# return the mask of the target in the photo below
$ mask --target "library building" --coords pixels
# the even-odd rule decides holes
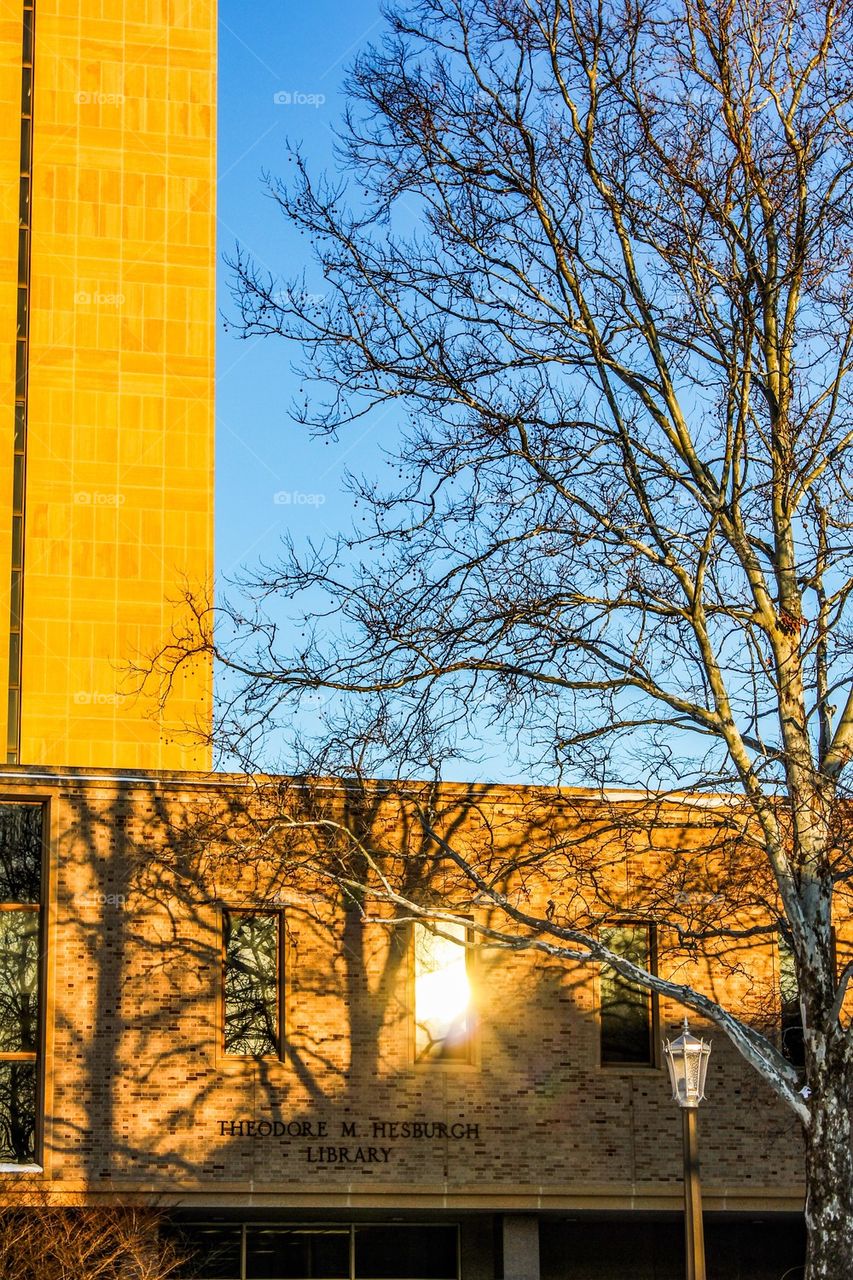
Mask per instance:
[[[684,1009],[594,963],[515,943],[511,927],[457,869],[426,861],[411,818],[419,797],[380,783],[317,783],[213,773],[208,738],[181,730],[212,724],[213,674],[204,659],[180,667],[165,714],[125,695],[121,671],[184,627],[181,584],[212,581],[216,36],[216,0],[8,0],[0,20],[0,412],[8,438],[0,453],[0,723],[0,1127],[0,1191],[5,1205],[156,1206],[191,1255],[181,1274],[211,1280],[672,1280],[684,1274],[683,1133],[661,1046],[681,1036]],[[688,948],[656,917],[648,885],[680,876],[686,913],[709,915],[728,854],[713,800],[502,786],[444,784],[429,803],[469,866],[488,871],[508,900],[533,917],[591,921],[626,959],[733,1004],[796,1060],[802,1048],[784,946],[758,929],[754,946]],[[690,1033],[712,1043],[698,1132],[707,1255],[714,1280],[796,1280],[804,1262],[802,1150],[796,1123],[720,1032],[690,1015]]]
[[[413,919],[377,897],[355,900],[315,880],[318,825],[338,831],[355,809],[371,816],[357,831],[389,876],[407,866],[408,798],[374,783],[354,806],[345,783],[302,798],[288,781],[152,771],[149,775],[6,767],[0,816],[3,939],[0,1127],[7,1192],[39,1181],[64,1203],[158,1203],[194,1250],[194,1275],[210,1280],[494,1280],[554,1280],[680,1277],[683,1264],[681,1120],[662,1060],[662,1040],[677,1038],[685,1010],[625,981],[608,968],[485,943],[473,924],[490,925],[495,913],[443,872],[440,899],[414,856],[424,914]],[[721,1035],[691,1019],[692,1032],[712,1042],[699,1133],[707,1250],[720,1277],[776,1280],[803,1258],[801,1148],[795,1123]],[[506,875],[504,891],[534,914],[561,914],[554,868],[585,853],[592,878],[612,863],[613,832],[634,830],[646,802],[638,797],[446,784],[437,798],[443,823],[472,863],[484,852],[510,865],[524,846],[524,887]],[[608,902],[610,946],[638,963],[741,1004],[795,1057],[798,1047],[779,950],[757,947],[721,968],[715,956],[684,953],[667,933],[640,918],[645,872],[656,882],[706,841],[714,817],[674,803],[656,816],[662,835],[658,850],[628,851]]]

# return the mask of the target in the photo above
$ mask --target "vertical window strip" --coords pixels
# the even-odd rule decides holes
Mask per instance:
[[[8,704],[6,762],[13,764],[20,763],[22,644],[24,577],[24,538],[25,524],[30,312],[32,166],[33,154],[33,101],[35,0],[23,0],[23,17],[21,84],[18,270],[17,275],[17,316],[13,456],[13,496],[8,675]]]
[[[603,966],[599,978],[600,1004],[600,1058],[603,1066],[655,1066],[655,1037],[656,999],[649,990],[628,980],[608,966]],[[626,922],[610,927],[602,933],[602,940],[613,952],[652,973],[656,972],[656,940],[654,927],[636,922]]]
[[[282,958],[283,935],[281,914],[225,909],[222,914],[223,1004],[223,1048],[227,1055],[258,1057],[280,1057],[282,1031],[281,1024]]]
[[[434,1061],[471,1063],[473,1048],[471,994],[469,974],[470,927],[466,920],[417,922],[414,926],[414,992],[415,1060],[419,1062]]]
[[[38,1074],[41,1038],[42,880],[44,805],[0,802],[0,1163],[10,1166],[32,1166],[37,1162],[39,1117]]]

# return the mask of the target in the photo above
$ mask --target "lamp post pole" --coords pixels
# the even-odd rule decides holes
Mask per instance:
[[[663,1050],[673,1090],[673,1097],[678,1103],[682,1113],[686,1262],[686,1280],[706,1280],[703,1223],[698,1148],[698,1104],[704,1097],[704,1089],[711,1044],[691,1035],[685,1017],[682,1035],[675,1041],[664,1041]]]
[[[684,1174],[685,1231],[686,1243],[686,1280],[706,1280],[704,1238],[697,1133],[698,1108],[684,1106],[682,1110]]]

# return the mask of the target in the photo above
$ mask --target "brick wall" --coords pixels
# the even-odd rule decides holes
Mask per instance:
[[[339,789],[297,793],[230,778],[214,785],[155,775],[135,781],[32,777],[7,769],[6,796],[44,797],[51,816],[46,1010],[44,1177],[59,1196],[152,1193],[190,1205],[382,1206],[391,1195],[401,1207],[676,1208],[681,1194],[680,1123],[662,1067],[622,1069],[599,1067],[595,965],[563,962],[529,951],[478,949],[473,970],[478,1024],[474,1064],[417,1064],[413,1061],[411,952],[405,931],[366,921],[316,871],[328,854],[301,822],[358,822],[363,847],[381,856],[424,902],[448,901],[487,924],[489,911],[453,872],[436,868],[395,796],[380,798],[366,818]],[[640,863],[653,884],[664,881],[676,856],[709,857],[721,848],[715,815],[669,812],[650,837],[630,796],[605,811],[588,796],[504,788],[445,788],[440,798],[442,831],[501,881],[510,901],[560,917],[642,907]],[[707,1099],[700,1112],[703,1172],[709,1208],[798,1207],[801,1153],[795,1124],[719,1033],[691,1018],[692,1028],[714,1040]],[[285,923],[285,1023],[281,1060],[228,1058],[222,1052],[220,1023],[221,903],[282,909]],[[660,967],[768,1016],[776,981],[772,950],[697,956],[662,934]],[[662,1031],[677,1029],[683,1011],[664,1001],[659,1012]],[[579,885],[595,882],[599,898],[572,904]],[[367,901],[368,913],[387,916],[392,908]],[[362,873],[347,845],[347,874]],[[613,855],[619,840],[632,848],[621,860]]]

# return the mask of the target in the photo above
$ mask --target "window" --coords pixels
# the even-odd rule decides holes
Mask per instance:
[[[210,1224],[186,1222],[180,1230],[181,1239],[193,1256],[189,1265],[181,1268],[179,1274],[198,1280],[459,1280],[459,1248],[458,1227],[453,1224],[384,1223],[356,1224]]]
[[[250,911],[234,911],[225,909],[223,913],[223,968],[224,1050],[229,1055],[259,1057],[279,1056],[280,1051],[280,1011],[282,930],[280,913],[261,913]]]
[[[350,1268],[350,1231],[348,1227],[334,1228],[289,1227],[247,1229],[246,1256],[246,1280],[302,1280],[304,1276],[315,1280],[349,1280]]]
[[[230,1225],[186,1223],[178,1229],[178,1238],[182,1253],[188,1254],[188,1263],[179,1268],[178,1275],[194,1280],[242,1280],[244,1270],[242,1265],[243,1243],[243,1229],[240,1224]]]
[[[415,1061],[471,1062],[472,1050],[472,1017],[468,959],[471,929],[464,921],[434,921],[414,924],[414,977]]]
[[[355,1280],[455,1280],[458,1275],[458,1229],[452,1225],[419,1226],[415,1225],[388,1226],[384,1225],[355,1226]]]
[[[656,998],[646,989],[628,980],[609,967],[603,965],[600,977],[600,1048],[602,1065],[655,1065],[655,1046]],[[628,922],[607,929],[602,935],[602,941],[618,955],[651,972],[656,969],[656,943],[654,927],[634,922]]]
[[[39,1041],[40,916],[43,833],[43,805],[0,803],[0,1165],[33,1165],[36,1161],[37,1097],[37,1076]]]
[[[778,947],[779,967],[779,988],[781,1019],[781,1046],[783,1054],[794,1066],[803,1067],[805,1063],[805,1053],[802,1018],[799,1001],[799,989],[793,952],[780,934]]]

